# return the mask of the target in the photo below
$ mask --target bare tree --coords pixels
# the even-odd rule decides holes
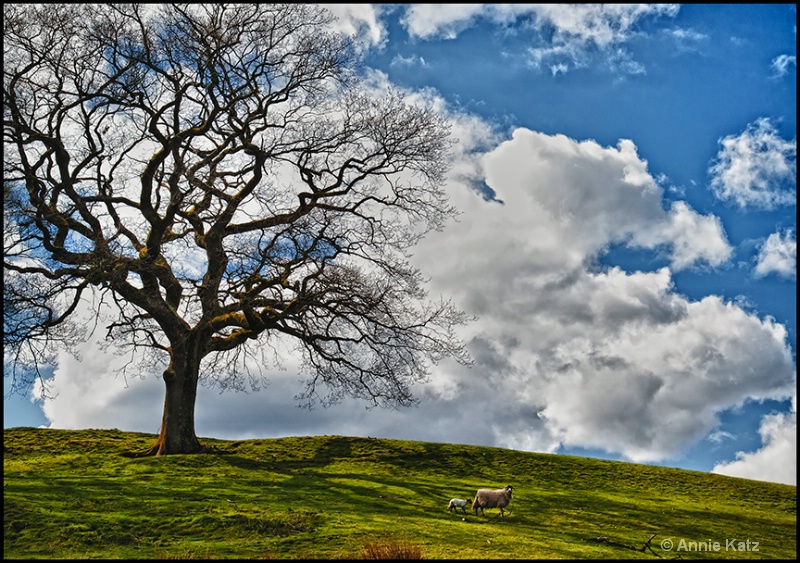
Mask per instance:
[[[447,121],[429,107],[408,103],[398,91],[371,92],[358,76],[358,55],[349,39],[331,31],[329,12],[315,5],[5,5],[4,10],[4,342],[14,384],[20,386],[59,350],[85,336],[73,315],[92,293],[114,301],[119,312],[107,326],[107,338],[163,359],[166,394],[160,435],[150,454],[202,452],[194,427],[196,392],[201,379],[238,387],[248,375],[243,353],[274,333],[293,339],[302,352],[309,380],[300,400],[328,404],[349,395],[379,406],[406,406],[416,402],[410,386],[427,378],[431,364],[448,357],[470,362],[453,329],[468,319],[447,300],[429,301],[421,273],[409,263],[409,251],[430,229],[440,229],[455,212],[441,190],[451,145]]]

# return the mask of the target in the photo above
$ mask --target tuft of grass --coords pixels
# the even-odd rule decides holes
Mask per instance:
[[[369,560],[400,559],[423,559],[421,547],[395,541],[390,543],[370,543],[365,546],[362,553],[362,558]]]
[[[415,555],[436,559],[637,559],[654,556],[617,546],[640,546],[655,533],[651,546],[663,558],[796,559],[796,487],[662,467],[486,447],[338,436],[297,437],[238,441],[203,439],[210,453],[183,456],[131,457],[129,453],[147,450],[157,436],[109,430],[71,430],[13,428],[4,430],[4,557],[11,559],[356,559],[396,550],[392,558]],[[480,487],[498,488],[512,484],[515,496],[503,519],[496,509],[486,509],[486,517],[447,511],[450,497],[472,498]],[[758,552],[731,549],[747,542],[758,542]],[[716,542],[721,546],[718,552],[698,551]],[[673,542],[671,551],[661,547],[666,540]],[[590,541],[605,536],[610,542]]]

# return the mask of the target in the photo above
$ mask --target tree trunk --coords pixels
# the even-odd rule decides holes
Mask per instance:
[[[157,441],[145,455],[191,454],[206,451],[195,436],[195,423],[194,419],[200,360],[199,354],[188,351],[177,351],[173,350],[173,356],[170,365],[164,372],[163,376],[166,386],[166,393],[160,433]]]

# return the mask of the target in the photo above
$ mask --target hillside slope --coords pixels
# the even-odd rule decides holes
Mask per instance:
[[[330,436],[234,441],[203,439],[215,453],[187,456],[132,458],[123,454],[146,450],[156,436],[110,430],[64,430],[16,428],[4,430],[4,558],[361,558],[367,548],[390,547],[426,558],[531,558],[655,559],[654,552],[666,558],[796,558],[796,487],[675,469],[568,456],[521,452],[497,448],[365,438]],[[500,520],[497,509],[487,509],[487,517],[448,512],[447,503],[451,497],[472,497],[478,487],[501,488],[510,483],[515,489],[510,511]],[[651,535],[653,552],[626,550],[625,545],[640,548]],[[586,541],[603,536],[608,542]]]

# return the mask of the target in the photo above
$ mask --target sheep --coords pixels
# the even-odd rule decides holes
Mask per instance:
[[[501,517],[504,517],[504,508],[510,504],[512,495],[513,487],[509,485],[504,488],[496,490],[484,489],[479,489],[476,493],[472,507],[475,511],[477,517],[478,508],[485,517],[484,508],[499,508]]]
[[[463,513],[466,513],[465,509],[466,505],[471,504],[471,499],[467,498],[467,499],[452,498],[449,502],[448,508],[450,512],[452,512],[459,508],[461,509]]]

